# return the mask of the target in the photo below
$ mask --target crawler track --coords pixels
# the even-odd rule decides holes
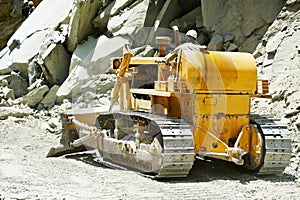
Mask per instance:
[[[264,138],[265,149],[263,165],[258,172],[258,174],[279,174],[283,172],[286,166],[288,166],[290,161],[292,151],[291,142],[291,138],[288,130],[286,124],[282,123],[277,119],[268,118],[264,116],[255,115],[251,117],[251,121],[258,126],[259,131],[260,131]]]
[[[156,173],[156,177],[160,178],[181,177],[186,177],[193,165],[194,159],[194,148],[193,135],[190,129],[190,125],[186,122],[184,120],[172,118],[164,116],[138,112],[132,112],[120,111],[104,115],[106,114],[101,114],[103,119],[107,120],[126,119],[132,120],[135,124],[137,122],[146,121],[151,122],[152,125],[155,124],[152,128],[154,133],[161,134],[162,139],[161,143],[163,150],[160,156],[157,160],[159,160],[159,169],[155,171],[151,171],[152,167],[151,161],[146,163],[133,156],[127,158],[125,157],[129,155],[120,154],[116,155],[117,154],[112,155],[104,149],[102,154],[104,158],[131,168],[133,168],[143,172],[150,173]],[[99,123],[103,125],[103,122]],[[126,161],[130,160],[130,162]]]

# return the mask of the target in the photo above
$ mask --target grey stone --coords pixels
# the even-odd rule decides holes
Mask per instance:
[[[36,88],[28,93],[28,94],[15,100],[16,105],[17,104],[22,103],[31,107],[35,107],[37,104],[41,102],[44,97],[44,96],[48,91],[49,90],[48,86],[44,85],[42,87]]]
[[[178,17],[180,12],[181,12],[181,9],[178,3],[178,0],[167,0],[162,8],[158,14],[156,18],[156,20],[155,25],[160,27],[169,28],[169,25],[172,20]]]
[[[194,28],[196,25],[196,20],[198,16],[201,16],[201,7],[199,6],[187,14],[181,17],[174,20],[170,23],[170,27],[174,26],[174,25],[178,26],[180,31],[185,33],[187,31],[190,29]],[[202,27],[203,23],[202,25],[199,24],[201,24],[198,20],[198,27]],[[202,19],[202,17],[199,18]]]
[[[142,1],[137,1],[124,12],[110,18],[107,25],[108,30],[115,36],[118,35],[123,35],[128,34],[130,35],[136,32],[143,27],[148,27],[153,26],[154,20],[155,20],[154,16],[156,16],[159,9],[157,10],[158,7],[156,6],[154,1],[146,0]],[[167,27],[172,19],[166,23]],[[170,17],[165,17],[167,18],[163,20],[166,20]],[[172,15],[172,13],[169,14]],[[159,3],[158,6],[160,5]]]
[[[196,28],[203,28],[204,24],[203,26],[203,21],[202,14],[197,16],[196,17]]]
[[[56,101],[56,94],[59,88],[59,86],[58,85],[54,85],[49,91],[40,103],[46,108],[51,108],[53,105],[54,107],[54,105]]]
[[[224,49],[223,48],[223,37],[219,35],[215,35],[212,39],[208,45],[208,49],[213,51],[216,50],[216,51]]]
[[[43,60],[44,64],[41,66],[44,74],[45,74],[47,80],[52,84],[62,84],[68,75],[70,61],[71,57],[67,51],[65,49],[62,44],[53,44],[48,47],[48,48],[42,55]]]
[[[238,50],[239,46],[233,43],[229,43],[231,44],[227,47],[229,48],[226,48],[226,51],[234,51]]]
[[[30,86],[38,80],[41,76],[42,71],[41,67],[37,64],[37,60],[35,59],[29,63],[28,68],[28,76],[29,84]]]
[[[104,10],[100,12],[100,14],[95,17],[92,22],[93,26],[97,28],[101,28],[106,27],[109,19],[111,15],[112,14],[110,14],[113,7],[115,3],[116,2],[114,2],[110,3],[107,7],[106,6]]]
[[[240,47],[247,39],[257,35],[264,35],[269,25],[277,16],[281,9],[284,5],[285,1],[281,0],[259,0],[254,2],[252,1],[241,1],[237,0],[225,1],[208,1],[202,0],[201,3],[202,8],[203,22],[206,29],[215,35],[224,35],[230,33],[234,35],[235,37],[233,42]],[[252,40],[248,44],[243,46],[240,50],[251,52],[255,50],[255,48],[260,41],[261,40]]]
[[[224,38],[224,43],[229,41],[233,41],[234,39],[234,35],[230,34],[226,34],[223,38]]]

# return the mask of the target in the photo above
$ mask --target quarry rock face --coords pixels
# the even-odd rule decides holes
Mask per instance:
[[[8,84],[3,87],[2,92],[4,100],[15,98],[17,99],[40,87],[44,88],[37,99],[41,102],[29,104],[33,107],[46,108],[53,106],[53,102],[60,103],[65,99],[72,99],[80,94],[81,86],[88,83],[89,79],[98,80],[96,76],[108,73],[111,57],[122,57],[124,44],[129,43],[135,55],[142,56],[153,55],[157,49],[154,38],[158,35],[168,33],[159,28],[167,28],[169,36],[173,37],[171,29],[175,24],[183,35],[190,29],[196,30],[198,34],[197,42],[207,45],[209,50],[254,52],[260,66],[261,76],[267,76],[270,80],[270,89],[274,95],[273,100],[279,107],[285,104],[281,99],[286,99],[290,107],[297,107],[297,100],[298,90],[294,89],[290,92],[286,92],[288,86],[283,83],[287,79],[292,80],[289,86],[296,88],[298,78],[297,71],[299,45],[289,46],[292,41],[298,41],[298,0],[259,0],[254,2],[250,1],[231,0],[221,1],[189,0],[185,1],[157,0],[136,1],[130,0],[108,0],[104,1],[92,0],[52,0],[34,1],[36,7],[33,13],[22,23],[15,18],[22,3],[18,1],[9,1],[3,0],[0,4],[1,11],[0,18],[3,22],[1,32],[13,34],[5,37],[10,39],[1,47],[0,58],[0,80],[5,80]],[[16,32],[7,23],[20,26]],[[97,93],[104,92],[106,96],[108,89],[97,89]],[[278,72],[284,76],[277,76]],[[291,62],[294,67],[289,67]],[[277,90],[282,86],[283,90]],[[14,18],[15,22],[9,21]]]
[[[263,36],[269,26],[276,18],[278,14],[281,10],[285,3],[285,0],[267,0],[252,2],[254,1],[244,1],[236,0],[216,1],[218,0],[209,1],[201,0],[203,24],[206,28],[209,31],[214,35],[212,36],[219,35],[223,36],[228,33],[235,35],[234,43],[239,46],[239,51],[244,51],[253,52]],[[252,42],[247,42],[250,40]]]
[[[262,41],[257,47],[254,53],[259,67],[259,76],[270,80],[270,91],[273,96],[272,100],[275,107],[268,107],[268,112],[270,112],[276,116],[282,116],[287,115],[292,121],[296,121],[300,117],[299,112],[286,115],[285,110],[300,110],[300,102],[299,98],[300,94],[300,55],[299,57],[300,51],[300,14],[299,10],[300,6],[300,1],[288,1],[283,10],[279,14],[277,18],[269,28]],[[290,12],[294,10],[295,12]]]

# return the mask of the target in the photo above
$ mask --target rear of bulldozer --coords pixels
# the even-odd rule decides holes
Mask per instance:
[[[181,60],[183,68],[178,69],[184,83],[184,90],[193,91],[189,98],[183,100],[181,106],[188,110],[188,107],[193,107],[190,114],[191,115],[186,118],[192,122],[191,128],[194,136],[194,148],[196,154],[201,157],[211,157],[232,162],[250,171],[260,174],[273,174],[282,173],[285,168],[289,163],[291,152],[291,139],[286,125],[279,120],[268,117],[251,114],[251,98],[263,97],[264,98],[271,98],[268,94],[268,82],[265,80],[257,80],[257,70],[254,58],[251,54],[247,53],[215,52],[204,53],[199,51],[187,50],[183,50]]]
[[[258,174],[274,174],[281,173],[289,163],[291,152],[291,140],[286,125],[278,120],[264,116],[251,114],[251,98],[263,97],[268,98],[268,82],[257,79],[257,71],[255,61],[252,55],[248,53],[238,53],[205,51],[195,44],[178,46],[173,56],[165,56],[165,49],[163,48],[160,57],[134,57],[129,53],[124,54],[123,59],[113,59],[114,69],[118,71],[115,87],[112,93],[112,101],[118,101],[119,109],[112,111],[112,107],[104,111],[72,111],[62,114],[63,132],[59,147],[51,149],[48,156],[57,156],[87,148],[96,149],[103,160],[128,168],[155,175],[162,178],[171,177],[186,177],[193,165],[195,157],[210,157],[232,162]],[[169,42],[161,37],[160,45],[164,47]]]

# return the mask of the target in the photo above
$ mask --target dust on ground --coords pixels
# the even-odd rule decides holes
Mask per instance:
[[[266,176],[257,176],[241,173],[234,164],[217,160],[205,161],[197,160],[188,177],[183,179],[155,180],[135,172],[109,168],[94,162],[92,155],[85,154],[67,157],[49,158],[45,158],[50,148],[58,144],[60,136],[59,131],[51,131],[47,130],[49,117],[40,117],[29,116],[21,118],[8,117],[10,118],[0,121],[0,199],[98,199],[299,199],[300,193],[300,187],[299,174],[295,173],[288,167],[284,173],[280,175]]]

